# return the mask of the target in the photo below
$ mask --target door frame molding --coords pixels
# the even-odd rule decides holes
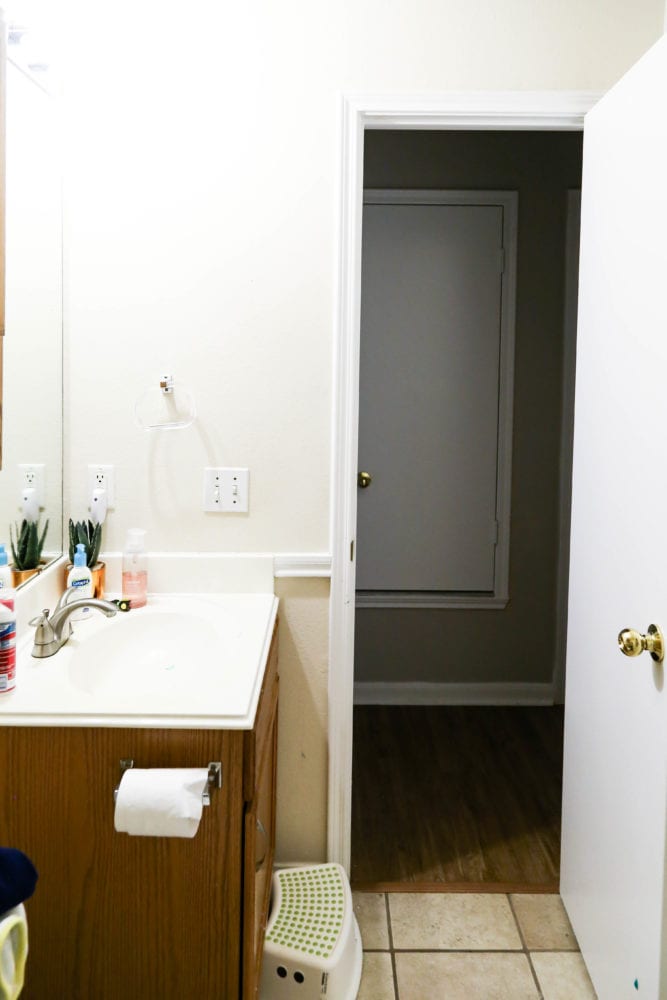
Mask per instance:
[[[556,610],[556,623],[553,686],[556,702],[563,703],[565,694],[565,670],[568,606],[569,562],[572,482],[572,468],[574,425],[574,404],[578,291],[578,272],[581,202],[581,189],[569,189],[567,194],[565,256],[562,380],[562,401],[558,501],[558,548]]]
[[[330,530],[332,561],[329,644],[329,759],[327,848],[329,861],[340,862],[349,872],[351,835],[352,731],[354,672],[355,563],[359,365],[364,136],[366,129],[498,130],[513,131],[541,130],[582,131],[585,115],[602,96],[598,92],[460,92],[423,96],[343,96],[341,108],[341,168],[338,194],[339,206],[338,280],[334,340],[334,364]]]

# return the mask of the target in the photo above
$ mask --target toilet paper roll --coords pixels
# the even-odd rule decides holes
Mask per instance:
[[[145,769],[129,768],[123,773],[117,794],[114,821],[116,831],[141,836],[180,837],[193,838],[197,832],[203,808],[202,795],[208,779],[208,768],[158,769]]]

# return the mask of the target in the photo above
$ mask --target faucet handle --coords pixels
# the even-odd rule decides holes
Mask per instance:
[[[39,615],[29,621],[29,625],[36,627],[34,646],[42,646],[53,641],[55,639],[53,628],[49,620],[49,609],[44,609]]]
[[[47,623],[50,612],[50,609],[46,608],[39,615],[29,621],[28,624],[31,626],[36,626],[38,627]]]

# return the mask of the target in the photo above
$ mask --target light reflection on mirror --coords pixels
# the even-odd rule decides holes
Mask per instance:
[[[58,108],[58,100],[45,89],[45,60],[25,45],[26,33],[14,31],[21,40],[8,43],[6,85],[6,330],[4,348],[3,399],[3,460],[0,475],[0,542],[5,542],[11,561],[9,525],[21,521],[25,474],[20,465],[44,466],[40,524],[50,521],[41,558],[48,561],[62,554],[62,211]],[[19,22],[12,21],[10,10],[9,38]]]

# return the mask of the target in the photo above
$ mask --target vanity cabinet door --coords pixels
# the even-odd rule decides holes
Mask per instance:
[[[265,931],[269,910],[275,842],[275,803],[277,712],[274,712],[272,730],[261,765],[255,797],[246,811],[244,849],[244,977],[243,1000],[255,1000],[259,986]]]
[[[270,735],[277,697],[278,675],[278,625],[276,624],[270,648],[256,714],[254,729],[245,732],[243,777],[244,797],[246,803],[250,803],[255,797],[259,776],[259,771],[266,742]]]
[[[246,808],[244,837],[243,922],[243,1000],[255,1000],[259,988],[265,931],[269,910],[275,842],[278,684],[276,670],[276,655],[273,649],[273,671],[267,671],[268,691],[265,684],[255,737],[254,773],[255,781],[252,798]]]
[[[217,997],[234,1000],[240,996],[241,923],[244,807],[242,791],[243,733],[234,732],[72,728],[63,729],[0,727],[0,811],[3,843],[23,850],[33,859],[40,876],[34,896],[26,903],[30,941],[23,1000],[132,1000],[174,1000],[181,997]],[[194,839],[127,836],[115,832],[113,791],[119,780],[119,759],[132,756],[137,767],[199,767],[220,759],[223,767],[223,786],[214,790]]]

